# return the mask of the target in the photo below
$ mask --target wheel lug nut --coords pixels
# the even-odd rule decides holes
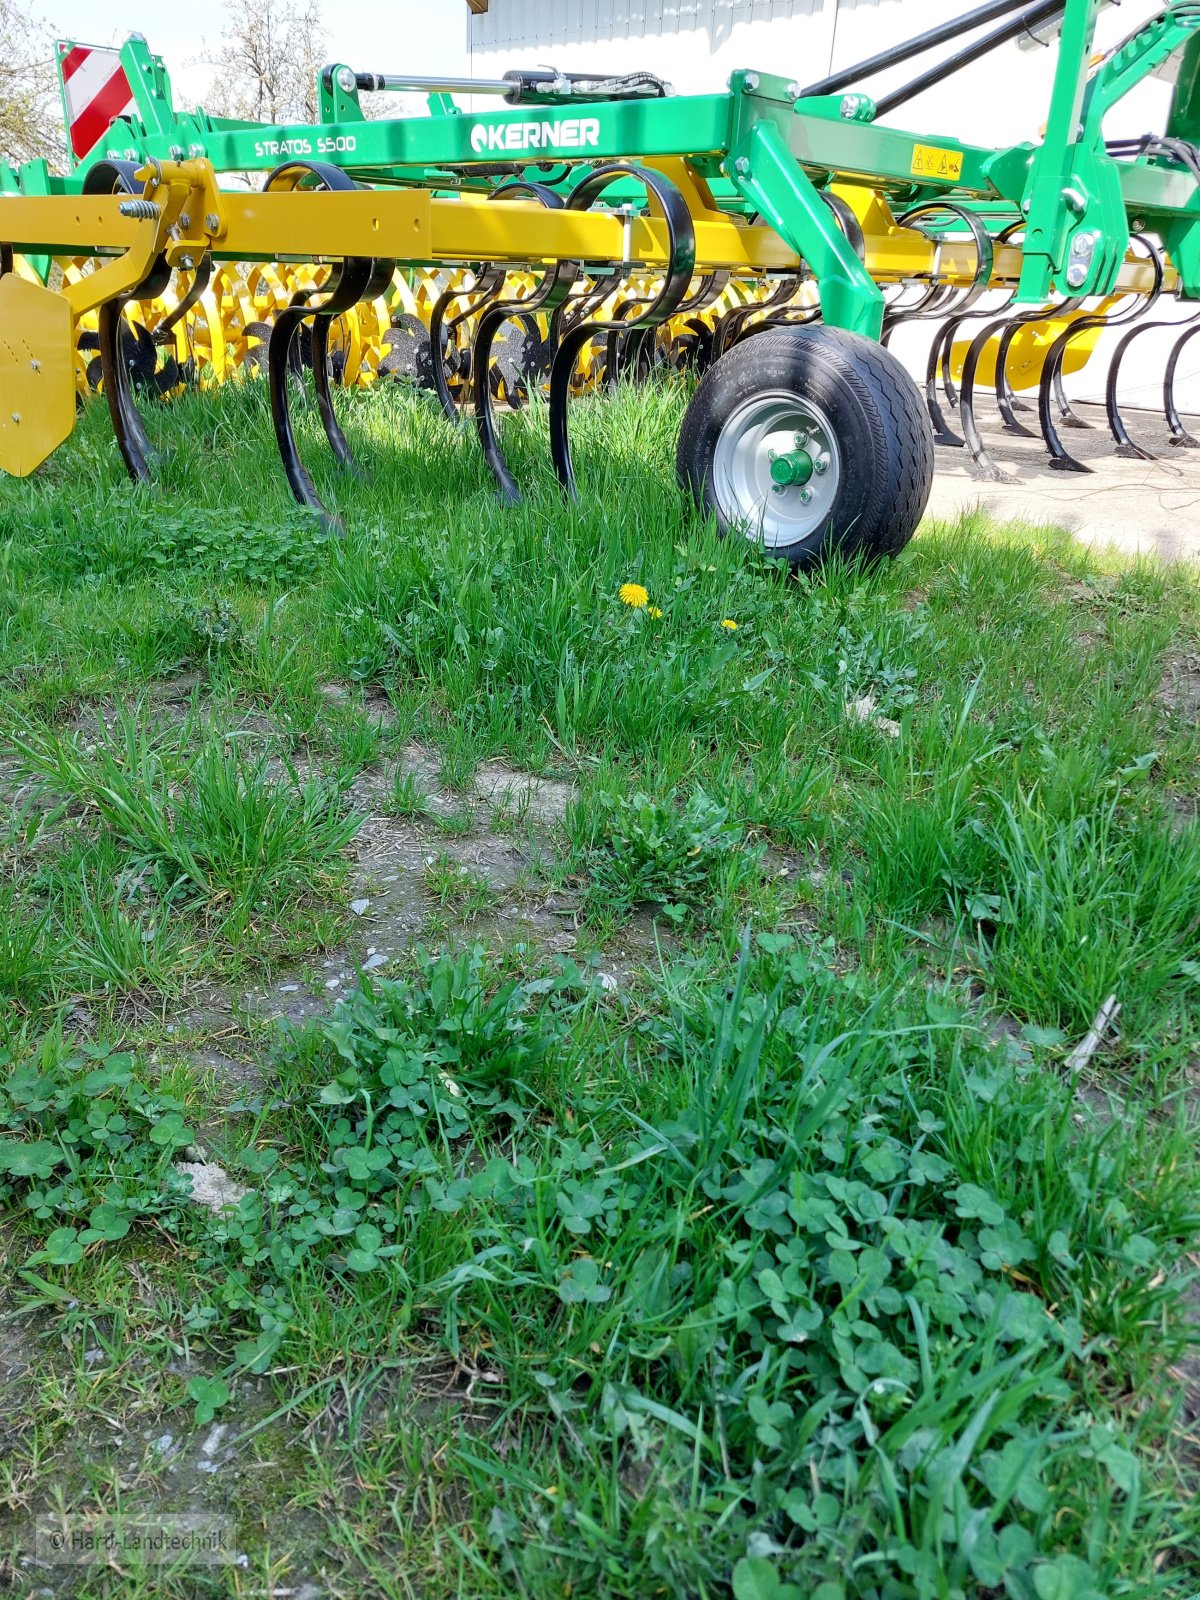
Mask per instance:
[[[828,458],[824,457],[819,457],[814,460],[814,472],[819,475],[824,473],[828,470],[829,464]]]
[[[812,492],[809,488],[805,487],[800,489],[800,498],[802,503],[806,504],[810,502],[812,498]]]

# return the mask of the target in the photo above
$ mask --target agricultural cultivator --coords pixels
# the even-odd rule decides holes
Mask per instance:
[[[981,390],[992,390],[1003,428],[1024,432],[1017,391],[1036,388],[1041,429],[1055,463],[1079,470],[1061,436],[1076,419],[1064,388],[1105,327],[1123,326],[1108,372],[1108,417],[1116,447],[1139,455],[1120,408],[1120,370],[1134,340],[1152,326],[1177,329],[1163,381],[1167,437],[1194,446],[1175,401],[1182,354],[1200,327],[1165,308],[1200,296],[1200,3],[1173,3],[1099,60],[1092,57],[1101,0],[992,0],[961,18],[814,84],[743,70],[723,94],[675,97],[651,74],[591,78],[538,71],[453,83],[327,67],[319,77],[320,123],[271,127],[176,112],[163,64],[135,37],[120,52],[136,113],[113,120],[66,179],[37,164],[0,176],[0,468],[31,474],[73,431],[79,388],[102,388],[129,474],[148,480],[154,458],[138,398],[263,371],[282,461],[296,499],[325,514],[297,446],[292,403],[310,380],[326,437],[339,464],[354,464],[337,412],[337,388],[406,376],[431,387],[454,424],[468,408],[501,496],[521,494],[504,454],[500,412],[544,394],[553,467],[566,493],[576,493],[569,420],[578,394],[685,368],[698,374],[677,443],[680,482],[719,523],[802,565],[830,550],[892,554],[912,536],[930,492],[935,440],[964,443],[982,472],[995,471],[981,428]],[[878,119],[967,63],[1029,30],[1060,37],[1054,86],[1043,141],[1000,149],[882,126]],[[1105,118],[1137,83],[1168,71],[1175,79],[1166,129],[1133,141],[1106,143]],[[429,91],[429,116],[368,121],[363,96],[396,89]],[[923,324],[930,339],[924,394],[887,346],[902,324]],[[867,92],[873,75],[949,44],[953,53],[876,100]],[[461,112],[452,94],[485,98],[491,110]]]

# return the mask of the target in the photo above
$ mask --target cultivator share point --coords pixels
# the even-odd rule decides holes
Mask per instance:
[[[78,388],[102,387],[129,474],[149,479],[153,457],[137,397],[264,370],[279,450],[295,498],[325,512],[299,454],[290,406],[308,370],[326,436],[339,464],[353,464],[334,404],[338,387],[408,377],[434,388],[450,418],[469,408],[500,494],[512,502],[521,492],[504,454],[497,411],[545,393],[553,467],[566,492],[575,493],[569,423],[575,395],[687,367],[699,375],[678,439],[679,479],[717,522],[802,565],[833,549],[873,556],[898,551],[914,532],[930,492],[934,439],[964,443],[982,472],[995,471],[980,429],[979,389],[993,389],[1004,427],[1022,433],[1015,391],[1037,388],[1040,427],[1055,464],[1084,472],[1061,440],[1073,416],[1062,378],[1086,361],[1104,327],[1124,326],[1110,364],[1106,404],[1115,448],[1139,455],[1120,411],[1119,371],[1133,341],[1151,326],[1178,329],[1163,379],[1169,441],[1194,446],[1175,401],[1180,355],[1200,324],[1154,314],[1174,299],[1200,301],[1200,3],[1173,3],[1098,61],[1092,50],[1101,0],[991,0],[960,19],[814,84],[744,70],[722,94],[676,97],[652,74],[612,77],[517,71],[497,80],[432,81],[328,66],[319,77],[320,124],[271,127],[176,112],[163,64],[134,36],[115,59],[137,109],[109,124],[66,179],[38,164],[0,172],[0,468],[21,476],[33,471],[72,433]],[[1049,25],[1061,38],[1044,140],[1003,150],[881,126],[879,118],[998,44]],[[1106,143],[1105,118],[1139,81],[1167,69],[1176,83],[1166,129],[1137,140]],[[887,347],[902,323],[928,324],[930,343],[924,395]],[[429,92],[429,116],[368,121],[361,97],[396,88]],[[954,41],[955,53],[875,101],[868,91],[873,75]],[[491,109],[464,114],[452,95],[487,96]],[[249,190],[237,174],[265,173]]]

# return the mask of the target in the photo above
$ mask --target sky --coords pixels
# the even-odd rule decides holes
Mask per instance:
[[[361,71],[463,74],[466,70],[467,7],[463,0],[325,0],[322,6],[329,42],[329,58],[344,61]],[[186,8],[141,0],[37,0],[36,10],[47,19],[47,38],[70,37],[89,44],[121,43],[130,32],[143,32],[152,50],[163,57],[180,100],[202,100],[213,73],[205,58],[211,59],[220,39],[225,7],[217,0],[196,0]]]

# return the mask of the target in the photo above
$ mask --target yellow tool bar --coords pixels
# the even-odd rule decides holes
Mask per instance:
[[[667,262],[667,225],[652,217],[627,218],[604,212],[549,209],[533,203],[472,197],[440,198],[421,190],[371,190],[340,192],[294,190],[262,193],[220,192],[218,227],[206,231],[185,212],[160,243],[172,265],[211,248],[223,259],[318,260],[355,256],[392,258],[411,264],[471,263],[632,262],[651,269]],[[133,249],[145,224],[121,214],[122,197],[42,197],[0,196],[0,236],[19,251],[91,256]],[[970,287],[976,272],[975,245],[965,236],[936,244],[918,231],[894,226],[867,234],[865,265],[880,284],[929,279]],[[708,210],[694,221],[698,272],[726,268],[742,272],[799,270],[799,259],[770,227],[748,225]],[[990,281],[998,287],[1017,283],[1023,255],[1017,246],[997,246]],[[1144,293],[1153,286],[1149,263],[1131,258],[1122,274],[1118,292]]]
[[[236,259],[295,257],[310,260],[355,256],[394,258],[404,263],[580,261],[614,263],[633,261],[648,267],[666,264],[668,244],[666,224],[653,218],[624,218],[611,213],[548,209],[534,203],[434,197],[426,191],[363,191],[349,192],[288,191],[246,194],[222,191],[222,228],[203,239],[181,228],[179,237],[163,241],[169,257],[211,246],[221,256]],[[0,236],[21,251],[84,255],[128,250],[134,243],[139,224],[121,214],[122,197],[13,197],[0,197]],[[705,219],[696,223],[699,269],[726,267],[746,270],[796,267],[796,257],[771,229]]]

